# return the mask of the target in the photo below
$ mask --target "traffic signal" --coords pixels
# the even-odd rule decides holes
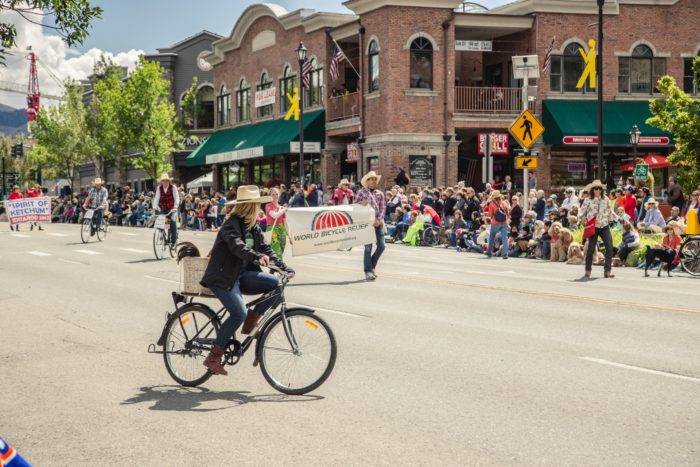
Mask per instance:
[[[13,158],[18,157],[22,157],[24,154],[24,147],[22,143],[18,143],[14,145],[13,144],[11,151],[11,155]]]

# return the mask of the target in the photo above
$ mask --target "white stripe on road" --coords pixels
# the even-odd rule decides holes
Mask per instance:
[[[338,314],[348,316],[355,318],[370,318],[370,316],[354,313],[343,311],[324,308],[301,304],[295,303],[287,303],[288,308],[298,307],[302,307],[309,308],[313,310],[328,313]]]
[[[68,234],[60,233],[48,233],[48,235],[58,237],[68,237]]]
[[[656,370],[620,363],[610,361],[591,357],[579,357],[580,359],[614,367],[626,369],[641,372],[663,376],[678,379],[700,383],[700,378],[692,377],[673,373]]]
[[[49,253],[44,252],[40,251],[27,251],[27,253],[32,255],[42,257],[51,256],[51,254]]]
[[[78,264],[83,265],[86,263],[83,263],[75,261],[69,260],[62,258],[58,258],[59,261],[69,264]]]
[[[28,238],[31,236],[23,234],[19,234],[15,233],[10,235],[17,238]]]
[[[136,253],[149,253],[149,251],[140,249],[130,248],[119,248],[123,251],[131,252]]]
[[[116,232],[117,234],[127,236],[137,236],[139,235],[135,233],[123,232]]]
[[[93,250],[81,249],[72,250],[75,252],[81,253],[89,255],[99,255],[103,253],[101,253]]]
[[[172,280],[154,276],[146,275],[144,275],[144,277],[155,280],[163,281],[166,282],[179,284],[179,281]]]

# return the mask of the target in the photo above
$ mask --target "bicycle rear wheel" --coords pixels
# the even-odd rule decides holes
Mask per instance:
[[[163,355],[166,368],[171,377],[178,383],[184,386],[197,386],[208,380],[212,375],[203,363],[218,334],[219,326],[219,321],[215,314],[207,308],[199,305],[192,305],[177,311],[166,324],[166,336]]]
[[[265,330],[260,339],[258,358],[263,375],[269,384],[278,391],[290,395],[300,395],[305,394],[319,387],[329,376],[334,368],[337,352],[336,340],[332,331],[325,321],[313,313],[305,310],[291,310],[286,312],[286,326],[283,317],[280,313]]]
[[[165,234],[163,230],[157,228],[154,230],[153,243],[154,252],[156,258],[160,260],[165,257],[166,243]]]
[[[88,243],[90,239],[91,235],[92,223],[91,219],[87,219],[82,221],[80,235],[81,233],[81,239],[82,243]]]
[[[435,229],[428,228],[423,231],[422,235],[422,239],[425,246],[436,246],[438,243],[438,235]]]
[[[682,245],[680,251],[680,260],[682,269],[692,276],[700,276],[700,237],[696,238],[688,238]]]
[[[109,225],[104,219],[99,229],[97,229],[96,234],[97,237],[100,242],[106,240],[107,235],[109,227]]]

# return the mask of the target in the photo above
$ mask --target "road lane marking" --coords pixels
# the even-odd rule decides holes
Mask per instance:
[[[136,253],[149,253],[149,251],[140,249],[132,248],[119,248],[123,251],[131,252]]]
[[[69,264],[72,264],[85,265],[85,263],[83,263],[66,259],[62,258],[58,258],[59,261]]]
[[[68,234],[60,233],[48,233],[49,236],[60,237],[66,237],[70,236]]]
[[[76,252],[89,255],[99,255],[103,253],[101,253],[93,250],[83,249],[77,249],[72,251]]]
[[[620,363],[597,358],[582,356],[584,357],[577,357],[582,360],[593,362],[614,367],[626,369],[641,372],[663,376],[678,379],[699,383],[700,383],[700,378],[697,378],[674,373],[657,370]]]
[[[51,256],[51,254],[49,253],[44,252],[40,251],[27,251],[27,253],[35,256],[42,257]]]
[[[22,234],[15,233],[10,235],[17,238],[28,238],[31,236],[29,235]]]
[[[497,285],[477,284],[446,279],[437,279],[420,275],[420,281],[444,286],[448,285],[493,291],[500,293],[515,293],[529,296],[553,298],[575,301],[582,301],[620,306],[631,309],[648,309],[656,311],[700,314],[700,310],[688,308],[659,305],[593,297],[567,294],[538,290],[527,290]],[[316,264],[305,263],[302,261],[299,262],[310,268],[357,273],[358,268],[347,268],[336,266],[324,266]],[[405,274],[395,274],[382,272],[381,277],[393,279],[403,282],[407,279]]]
[[[317,307],[309,305],[288,302],[287,305],[289,308],[298,307],[302,307],[309,308],[313,310],[322,312],[326,313],[330,313],[343,315],[355,318],[371,318],[370,316],[361,314],[343,311],[324,308]]]
[[[117,232],[117,234],[127,236],[137,236],[139,235],[135,233],[123,232]]]
[[[157,280],[166,282],[179,284],[179,281],[172,280],[164,278],[148,275],[144,275],[144,277],[154,280]]]

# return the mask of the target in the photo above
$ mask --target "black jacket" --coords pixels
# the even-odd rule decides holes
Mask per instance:
[[[262,230],[257,224],[248,233],[253,239],[253,248],[248,247],[245,240],[246,228],[244,219],[236,215],[231,215],[220,228],[211,251],[208,265],[200,283],[205,287],[214,286],[230,290],[243,270],[261,270],[255,262],[263,255],[267,255],[273,264],[284,270],[291,271],[274,253],[272,249],[265,241]]]

